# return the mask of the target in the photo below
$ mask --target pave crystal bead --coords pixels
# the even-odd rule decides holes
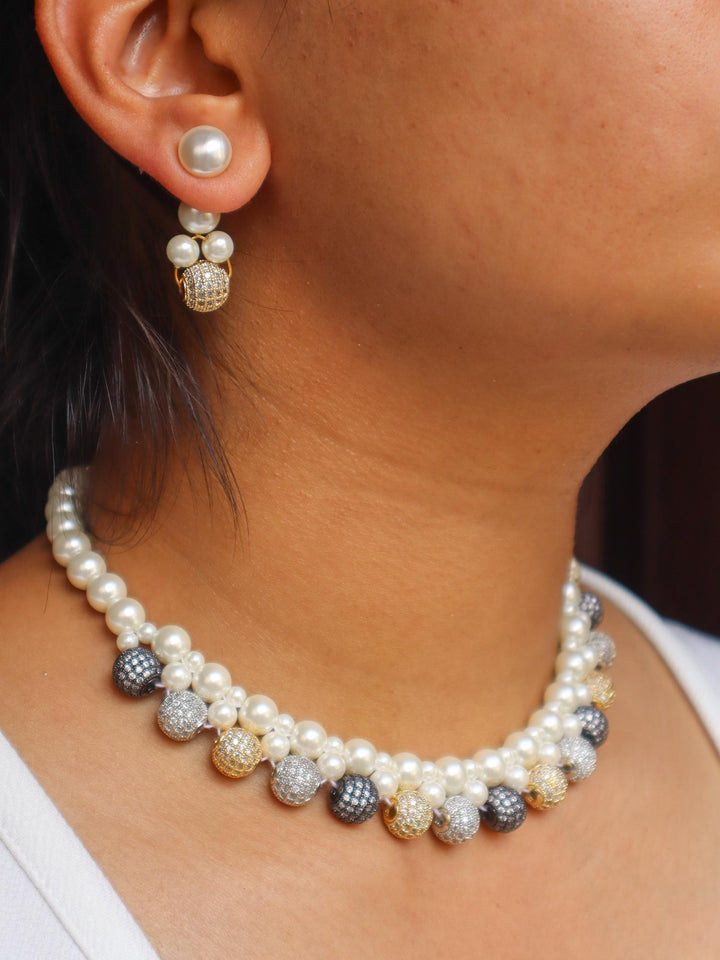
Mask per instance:
[[[182,276],[181,284],[185,303],[189,308],[198,312],[210,312],[219,308],[227,301],[229,294],[229,275],[222,267],[209,261],[201,260],[184,270]]]
[[[203,727],[207,719],[207,706],[203,700],[193,692],[188,690],[177,692],[168,692],[163,699],[159,708],[157,720],[161,730],[170,738],[177,741],[186,741],[192,739]]]
[[[415,791],[402,791],[391,798],[390,804],[383,810],[383,819],[390,832],[395,836],[402,839],[411,839],[421,836],[430,828],[433,818],[433,812],[430,803],[419,793]]]
[[[146,648],[136,647],[125,650],[118,655],[114,662],[112,674],[115,685],[123,693],[129,696],[138,697],[152,693],[160,680],[162,665],[154,653]]]
[[[575,715],[579,717],[584,725],[580,734],[596,748],[602,745],[606,740],[608,735],[609,727],[607,719],[604,713],[595,706],[590,705],[578,707],[575,711]]]
[[[508,833],[515,830],[523,824],[527,815],[527,806],[521,794],[514,789],[504,786],[497,786],[490,789],[487,804],[481,809],[484,815],[482,821],[488,828],[496,832]]]
[[[597,757],[595,749],[589,741],[582,736],[563,738],[558,744],[560,751],[562,768],[568,780],[575,781],[587,778],[595,769],[597,762]]]
[[[262,751],[259,739],[252,733],[236,726],[225,731],[216,739],[212,749],[211,758],[213,763],[220,773],[230,778],[238,779],[246,776],[253,772],[262,759]]]
[[[331,790],[329,796],[329,804],[331,812],[340,820],[346,823],[362,823],[371,818],[377,810],[379,802],[379,792],[373,781],[366,777],[354,774],[346,774]]]
[[[581,595],[579,605],[579,609],[587,614],[590,618],[591,629],[596,628],[602,621],[604,614],[603,606],[598,596],[593,593],[585,591]]]
[[[616,647],[614,641],[606,634],[600,631],[592,631],[590,634],[588,644],[596,653],[598,664],[601,667],[610,667],[615,660],[616,652]]]
[[[526,802],[536,810],[546,810],[558,804],[565,798],[568,785],[567,779],[563,771],[556,766],[548,764],[539,764],[530,771],[527,790]]]
[[[607,709],[615,700],[615,690],[611,679],[606,673],[598,672],[588,677],[586,682],[590,692],[591,700],[592,704],[603,710]]]
[[[321,775],[315,762],[307,757],[292,755],[288,755],[275,766],[271,779],[271,789],[277,799],[290,806],[300,806],[310,801],[316,794],[322,781]]]
[[[480,812],[472,801],[460,795],[454,795],[449,797],[434,819],[432,825],[433,832],[438,839],[449,844],[459,844],[472,838],[478,831],[480,824]]]

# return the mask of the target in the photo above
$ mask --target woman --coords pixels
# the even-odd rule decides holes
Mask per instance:
[[[209,661],[224,664],[248,693],[266,692],[295,718],[312,717],[345,741],[360,736],[390,754],[470,757],[527,723],[553,670],[579,484],[605,445],[634,411],[671,385],[720,368],[720,15],[701,0],[498,4],[396,0],[342,4],[293,0],[63,0],[36,0],[38,36],[67,96],[87,125],[134,168],[127,179],[146,201],[138,213],[134,192],[106,196],[108,216],[77,198],[76,215],[107,255],[98,280],[108,318],[92,336],[64,317],[68,369],[104,336],[103,394],[66,375],[62,386],[88,423],[103,422],[84,508],[100,550],[156,624],[182,624]],[[535,813],[510,837],[484,829],[470,843],[399,842],[378,817],[341,828],[318,800],[291,811],[269,798],[267,764],[239,782],[217,775],[204,734],[179,747],[156,729],[157,696],[128,701],[108,684],[114,648],[105,624],[68,583],[42,536],[4,565],[1,581],[3,691],[0,728],[81,841],[67,885],[50,905],[64,924],[61,934],[90,956],[380,956],[709,958],[720,941],[716,899],[720,828],[709,812],[720,785],[708,705],[703,722],[655,650],[665,628],[605,580],[583,575],[607,600],[603,628],[618,644],[612,734],[594,778],[571,788],[559,810]],[[199,211],[224,211],[219,228],[235,240],[230,296],[223,308],[195,319],[180,305],[168,325],[164,304],[118,319],[135,280],[175,292],[165,250],[178,200]],[[222,131],[217,154],[199,176],[184,135],[202,126]],[[13,955],[44,956],[30,944],[43,910],[23,900],[28,921],[14,926]],[[97,864],[97,900],[78,912],[74,891],[88,883],[88,858]],[[170,250],[183,282],[183,240]],[[36,827],[50,837],[45,807]]]

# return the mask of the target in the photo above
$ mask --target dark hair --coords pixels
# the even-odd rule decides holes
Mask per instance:
[[[91,462],[103,438],[127,445],[132,431],[143,438],[143,475],[134,474],[134,501],[152,507],[160,494],[169,444],[182,433],[193,435],[208,478],[214,474],[235,510],[235,483],[209,412],[209,405],[188,356],[209,357],[203,330],[191,313],[179,305],[171,268],[164,255],[164,239],[177,231],[174,219],[176,204],[162,188],[118,156],[87,127],[68,102],[46,58],[34,28],[32,4],[25,0],[5,22],[0,60],[0,92],[5,129],[0,150],[0,202],[6,226],[0,317],[0,452],[5,492],[18,507],[4,512],[0,528],[0,554],[10,552],[42,528],[42,500],[55,472],[65,465]]]

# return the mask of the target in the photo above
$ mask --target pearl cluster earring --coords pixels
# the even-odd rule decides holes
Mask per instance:
[[[229,297],[229,284],[232,271],[230,261],[234,248],[233,240],[226,232],[216,230],[220,217],[219,213],[201,211],[182,202],[178,210],[179,223],[189,233],[172,236],[166,247],[167,256],[175,268],[175,278],[186,305],[197,312],[210,312],[222,307]],[[218,175],[228,167],[232,156],[232,147],[226,135],[215,127],[200,126],[191,129],[181,139],[178,146],[178,157],[184,168],[195,176],[206,178]],[[227,264],[227,270],[220,265]]]

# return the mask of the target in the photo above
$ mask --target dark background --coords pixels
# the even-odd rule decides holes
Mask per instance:
[[[661,614],[720,637],[720,589],[717,557],[720,546],[720,374],[686,384],[661,396],[632,419],[604,454],[587,479],[581,494],[576,553],[579,559],[602,570],[635,591]],[[0,557],[7,556],[44,527],[42,501],[13,510],[6,499],[0,522]],[[9,487],[8,451],[2,451],[0,474],[5,492]]]

